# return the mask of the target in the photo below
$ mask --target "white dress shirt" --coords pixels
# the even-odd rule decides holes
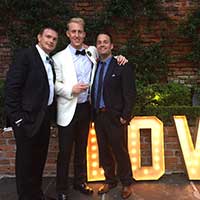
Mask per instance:
[[[40,49],[42,48],[38,45],[36,45],[36,47],[40,55],[46,70],[47,75],[49,84],[50,92],[49,94],[48,105],[51,105],[53,101],[54,94],[54,90],[53,75],[52,67],[47,59],[48,56],[49,58],[49,55],[45,53],[43,49]]]
[[[69,46],[70,52],[72,53],[72,57],[74,65],[75,65],[75,69],[78,83],[81,83],[90,84],[90,79],[92,68],[92,63],[89,58],[85,55],[84,56],[79,54],[80,55],[75,55],[76,51],[77,50],[70,45]],[[83,103],[87,101],[88,99],[88,88],[86,91],[79,94],[78,99],[78,103]],[[80,49],[78,50],[84,50],[82,49],[84,48]]]

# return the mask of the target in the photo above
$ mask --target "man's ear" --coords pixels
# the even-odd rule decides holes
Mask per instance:
[[[39,34],[38,33],[37,38],[38,42],[40,42],[41,35]]]
[[[69,33],[70,32],[66,31],[66,36],[69,37]]]

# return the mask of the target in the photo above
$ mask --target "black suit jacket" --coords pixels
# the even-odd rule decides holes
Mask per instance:
[[[107,72],[104,79],[103,90],[103,97],[106,109],[115,115],[119,117],[122,117],[128,121],[130,121],[132,117],[132,110],[136,100],[136,94],[135,77],[134,66],[129,63],[128,63],[124,65],[119,65],[118,66],[117,61],[113,56],[109,65]],[[94,103],[94,85],[93,83],[92,92],[92,106]]]
[[[39,54],[35,46],[24,50],[23,50],[18,53],[15,58],[7,73],[5,97],[5,109],[8,116],[14,129],[17,128],[15,122],[20,119],[23,119],[22,123],[20,126],[24,130],[29,137],[35,134],[39,128],[42,122],[47,107],[49,95],[49,86],[48,79],[45,67]]]

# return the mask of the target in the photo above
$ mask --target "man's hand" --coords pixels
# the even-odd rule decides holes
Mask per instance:
[[[79,83],[75,85],[74,85],[72,89],[72,93],[73,95],[77,95],[81,93],[86,91],[89,87],[89,84]]]
[[[129,61],[126,59],[127,58],[121,55],[119,55],[115,57],[117,59],[117,63],[120,65],[123,65],[127,63]]]
[[[126,124],[127,121],[121,117],[120,118],[121,125],[122,123],[123,125]]]

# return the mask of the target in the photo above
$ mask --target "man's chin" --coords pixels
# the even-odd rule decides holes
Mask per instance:
[[[74,43],[76,44],[72,45],[74,48],[78,49],[82,48],[82,45],[84,44],[80,43]]]

